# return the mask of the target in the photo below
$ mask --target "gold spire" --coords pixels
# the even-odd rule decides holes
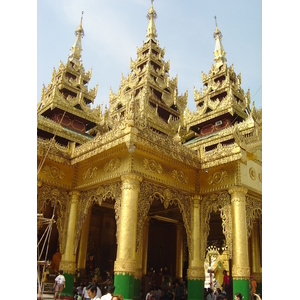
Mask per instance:
[[[70,61],[75,60],[79,61],[81,58],[81,53],[82,49],[81,44],[81,39],[84,35],[84,31],[82,27],[83,13],[84,13],[82,10],[82,13],[80,23],[75,32],[76,39],[71,49],[71,51],[68,57]]]
[[[153,0],[151,0],[151,7],[148,12],[147,16],[150,21],[149,22],[148,28],[147,31],[147,35],[148,39],[153,39],[154,41],[157,36],[155,24],[154,20],[158,17],[157,16],[156,12],[153,7]]]
[[[214,53],[215,56],[214,59],[216,61],[216,65],[220,66],[225,62],[227,61],[225,57],[226,53],[224,49],[221,41],[222,37],[222,34],[220,30],[218,29],[216,16],[213,18],[215,18],[216,28],[214,33],[213,36],[214,37],[216,41]]]

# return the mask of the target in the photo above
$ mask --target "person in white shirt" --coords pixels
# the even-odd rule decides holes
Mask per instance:
[[[115,288],[115,286],[111,285],[109,285],[107,290],[108,290],[107,294],[106,294],[100,298],[102,299],[100,300],[112,300],[112,296],[114,292]]]
[[[63,276],[63,272],[61,269],[59,272],[60,274],[55,278],[55,282],[53,288],[54,286],[55,290],[54,300],[56,300],[57,294],[58,292],[59,294],[58,300],[59,299],[60,299],[61,294],[63,290],[65,287],[65,277]]]
[[[96,297],[98,297],[100,299],[102,295],[100,288],[95,285],[97,284],[92,283],[90,284],[86,287],[83,288],[83,293],[82,291],[83,299],[85,300],[89,300],[91,299],[88,294],[87,291],[90,286],[96,286],[97,291],[96,293]]]
[[[86,289],[88,296],[91,300],[100,300],[100,296],[97,295],[97,291],[99,290],[100,292],[100,289],[94,284],[90,284],[90,285],[86,287]],[[101,295],[101,292],[100,293]]]

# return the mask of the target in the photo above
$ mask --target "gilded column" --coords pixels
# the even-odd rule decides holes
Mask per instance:
[[[65,250],[62,255],[62,259],[60,263],[60,269],[63,270],[66,281],[66,286],[62,294],[66,296],[73,296],[73,291],[74,279],[76,268],[76,256],[74,244],[75,230],[76,221],[78,205],[78,200],[80,193],[76,191],[72,191],[74,192],[70,192],[71,199],[71,203],[68,221],[67,227],[66,242]]]
[[[190,259],[189,260],[189,267],[187,271],[188,281],[188,300],[192,300],[197,299],[204,300],[204,282],[205,278],[204,269],[204,261],[201,257],[201,222],[200,216],[201,208],[200,203],[201,197],[198,195],[194,197],[192,216],[192,226],[191,230],[192,248],[189,255]]]
[[[147,267],[148,253],[148,249],[149,231],[149,218],[147,218],[144,223],[143,230],[143,259],[142,264],[143,262],[142,269],[142,275],[147,275]]]
[[[233,295],[237,292],[241,293],[244,297],[244,300],[249,300],[249,281],[250,273],[248,251],[248,239],[247,235],[246,212],[246,201],[245,197],[247,192],[247,189],[240,187],[234,187],[228,191],[231,196],[232,227],[233,252],[232,253],[232,267],[233,289]]]
[[[262,275],[261,262],[261,251],[260,244],[259,229],[259,225],[258,221],[254,221],[253,223],[252,234],[251,236],[252,240],[251,247],[252,269],[252,273],[257,283],[257,291],[261,292]]]
[[[78,251],[77,268],[80,273],[80,275],[81,277],[86,275],[86,266],[87,252],[88,244],[89,228],[90,222],[91,210],[90,208],[87,214],[83,225],[82,228],[80,239],[80,242]]]
[[[140,183],[143,179],[139,176],[134,174],[129,174],[121,176],[122,184],[122,193],[118,228],[117,255],[114,267],[115,277],[114,275],[115,291],[116,294],[120,293],[125,299],[133,299],[134,293],[134,275],[136,271],[136,243],[137,221],[138,197],[140,189]]]
[[[183,225],[181,224],[177,224],[176,231],[177,229],[176,247],[176,277],[178,278],[182,278],[183,264]]]

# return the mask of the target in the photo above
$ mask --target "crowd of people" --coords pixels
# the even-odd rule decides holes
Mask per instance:
[[[74,300],[124,300],[122,295],[114,295],[115,287],[112,281],[112,276],[108,276],[108,280],[104,290],[104,296],[102,292],[95,282],[86,285],[82,282],[76,289],[74,296]],[[145,300],[182,300],[187,299],[187,293],[186,289],[181,281],[177,280],[174,283],[173,288],[170,287],[167,291],[163,291],[160,287],[152,288],[146,294]],[[214,290],[212,288],[204,289],[204,299],[209,300],[216,300],[223,299],[227,300],[232,299],[232,291],[230,281],[226,270],[224,270],[223,275],[222,291],[215,283]],[[54,285],[53,287],[55,291],[54,300],[59,299],[63,290],[65,287],[65,278],[61,269],[58,276],[55,279]],[[261,296],[256,293],[256,283],[252,275],[249,282],[250,300],[261,300]],[[235,293],[234,298],[236,300],[241,300],[245,297],[240,293]]]

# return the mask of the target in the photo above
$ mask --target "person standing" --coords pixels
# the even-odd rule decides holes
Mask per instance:
[[[54,285],[55,291],[54,300],[56,300],[57,294],[59,293],[58,299],[60,299],[61,294],[63,290],[65,287],[65,277],[63,275],[63,271],[61,270],[60,269],[59,274],[55,279]]]
[[[109,285],[107,289],[107,294],[106,294],[100,298],[102,299],[100,300],[112,300],[112,298],[115,288],[115,286],[111,285]]]
[[[97,296],[97,286],[93,284],[90,284],[90,285],[86,287],[87,292],[88,296],[91,300],[100,300],[100,297]]]
[[[222,291],[225,291],[228,296],[229,293],[229,276],[227,275],[227,271],[225,270],[223,270],[223,280],[222,287]]]

